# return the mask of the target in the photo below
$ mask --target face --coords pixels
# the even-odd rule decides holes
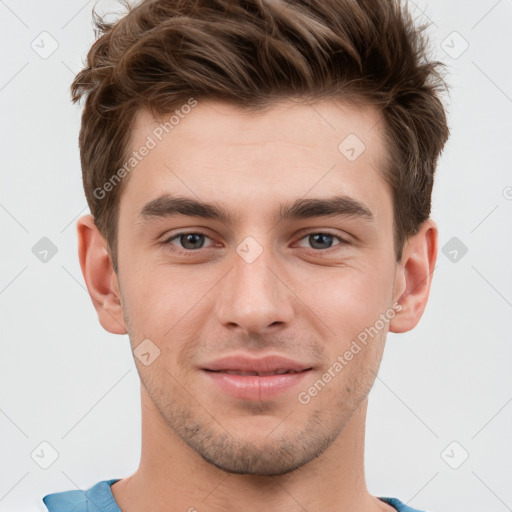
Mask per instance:
[[[150,136],[157,142],[133,170],[120,201],[118,283],[124,319],[135,354],[146,354],[135,360],[146,397],[171,431],[207,461],[229,472],[268,475],[282,474],[297,469],[326,450],[341,433],[370,390],[379,366],[389,325],[381,319],[392,317],[396,268],[393,246],[393,209],[391,191],[379,173],[385,159],[381,115],[371,108],[324,101],[313,106],[289,102],[277,103],[263,112],[249,113],[221,102],[201,101],[160,141],[154,135],[160,124],[145,111],[139,112],[133,129],[132,150],[143,147]]]

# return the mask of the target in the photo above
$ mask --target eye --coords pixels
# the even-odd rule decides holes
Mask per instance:
[[[172,251],[181,252],[192,251],[204,248],[205,239],[210,239],[206,234],[199,232],[180,232],[167,239],[161,243],[166,246],[170,246]],[[172,242],[177,239],[177,240],[181,247],[175,249]],[[180,248],[186,251],[179,251]]]
[[[311,233],[300,239],[305,241],[311,245],[314,250],[326,251],[338,245],[345,245],[349,243],[337,235],[327,232],[314,232],[316,233]],[[340,243],[333,245],[333,239],[337,239]]]
[[[199,232],[179,232],[164,240],[162,244],[172,252],[184,254],[189,254],[208,247],[205,243],[206,240],[211,240],[205,233]],[[300,239],[298,245],[314,252],[329,252],[330,249],[336,250],[335,248],[338,246],[348,245],[348,242],[336,234],[324,231],[310,233]],[[303,245],[305,240],[309,247]],[[210,243],[210,246],[214,246],[216,243]],[[338,243],[334,243],[334,240],[338,240]]]

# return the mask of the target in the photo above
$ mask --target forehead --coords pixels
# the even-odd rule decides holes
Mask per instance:
[[[359,146],[355,149],[362,149],[361,143],[365,145],[365,156],[377,157],[382,149],[381,131],[383,123],[380,110],[368,104],[354,105],[338,101],[328,101],[318,102],[310,105],[293,100],[279,101],[259,111],[250,111],[228,103],[210,100],[199,100],[193,108],[185,103],[170,114],[163,114],[161,118],[155,119],[148,110],[142,109],[137,112],[132,127],[131,146],[135,147],[144,142],[144,137],[151,136],[157,143],[172,144],[173,140],[191,141],[198,150],[203,146],[218,147],[249,145],[261,147],[263,143],[269,145],[276,143],[299,145],[317,151],[325,148],[328,154],[333,147],[339,150],[338,146],[348,135],[352,135],[351,140]],[[346,156],[350,162],[354,156],[346,152]]]
[[[298,197],[342,194],[359,197],[366,203],[373,203],[377,213],[384,208],[382,195],[391,193],[379,173],[383,168],[385,160],[382,117],[378,110],[368,105],[356,106],[340,102],[326,101],[309,105],[292,101],[282,101],[258,112],[251,112],[230,104],[203,99],[191,108],[179,108],[157,120],[146,110],[139,110],[132,127],[129,155],[145,146],[152,147],[133,169],[121,203],[135,215],[149,201],[167,191],[177,195],[199,198],[213,202],[230,202],[229,207],[240,212],[251,205],[265,215],[264,206],[274,202],[286,202]]]

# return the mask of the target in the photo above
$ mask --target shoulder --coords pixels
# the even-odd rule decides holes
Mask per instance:
[[[111,479],[98,482],[87,490],[71,490],[49,494],[43,497],[42,501],[48,512],[121,512],[114,499],[110,488],[112,484],[118,481],[118,479]]]
[[[397,498],[383,497],[379,497],[380,500],[383,501],[388,504],[395,508],[398,512],[429,512],[427,511],[423,511],[408,506]]]

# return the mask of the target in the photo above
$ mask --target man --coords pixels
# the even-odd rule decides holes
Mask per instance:
[[[142,2],[111,25],[96,19],[100,33],[72,87],[74,101],[86,97],[79,140],[85,192],[92,212],[77,221],[80,265],[101,325],[112,334],[128,334],[141,382],[142,418],[142,451],[139,469],[130,477],[99,482],[87,491],[56,492],[43,498],[48,511],[304,511],[414,511],[396,498],[373,497],[366,488],[363,460],[367,397],[378,372],[387,332],[407,332],[419,323],[428,298],[437,252],[437,226],[429,217],[434,172],[448,133],[444,109],[438,95],[443,83],[436,63],[425,59],[426,41],[406,10],[393,1],[283,0],[160,0]]]

